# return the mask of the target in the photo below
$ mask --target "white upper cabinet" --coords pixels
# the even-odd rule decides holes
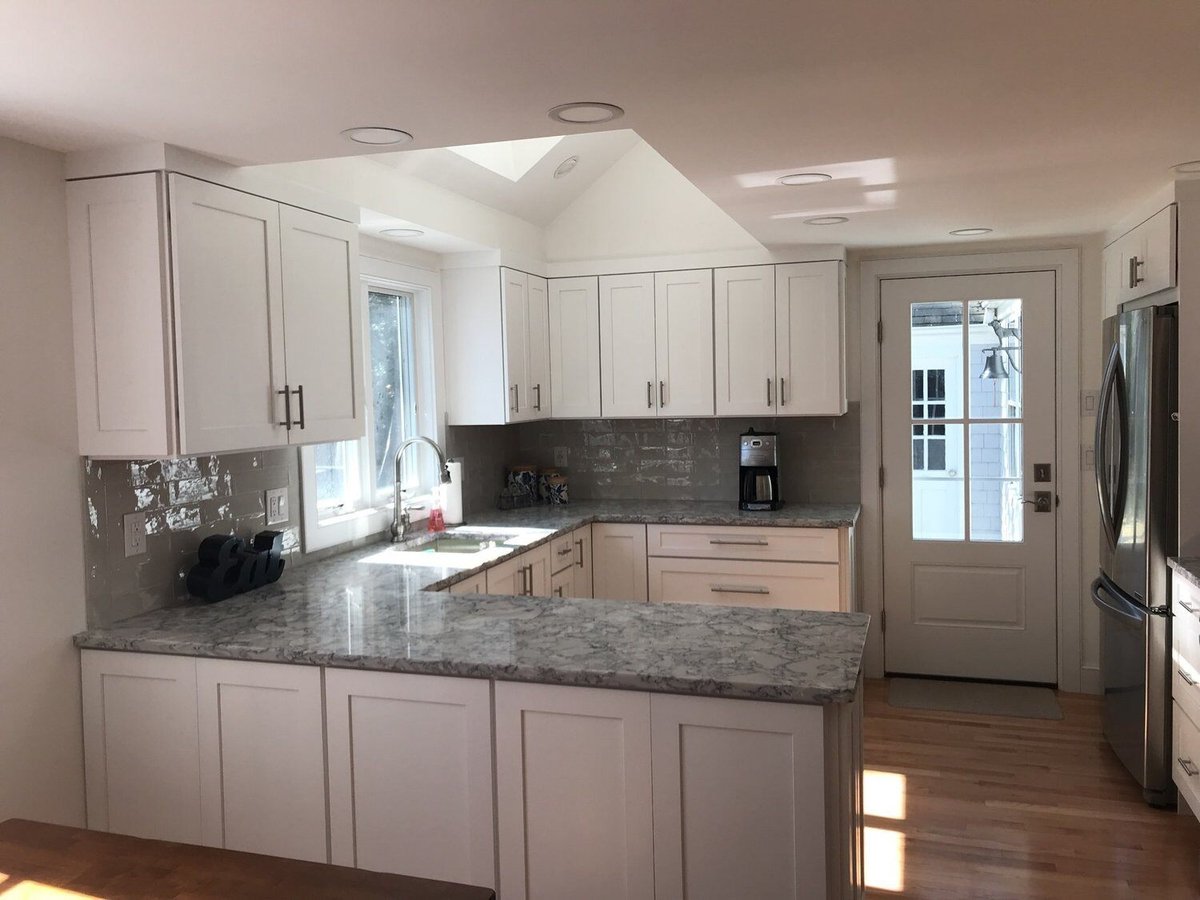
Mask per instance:
[[[554,418],[597,418],[601,417],[599,285],[596,277],[552,279],[549,283],[549,297],[551,413]]]
[[[81,454],[92,456],[134,458],[219,452],[357,438],[364,426],[356,225],[290,207],[265,198],[176,174],[151,173],[72,182],[67,186]]]
[[[362,325],[362,301],[358,270],[357,227],[350,223],[290,206],[280,206],[284,312],[286,327],[286,359],[287,387],[293,394],[294,435],[306,443],[335,441],[364,433],[365,399],[361,345]]]
[[[1106,247],[1103,253],[1105,316],[1115,314],[1121,304],[1176,286],[1176,224],[1177,206],[1171,203]]]
[[[777,413],[778,395],[776,379],[776,326],[775,267],[771,265],[716,269],[714,276],[716,415],[764,415]]]
[[[179,175],[170,175],[171,227],[174,273],[176,346],[178,350],[181,451],[192,454],[271,446],[289,442],[281,392],[286,383],[278,203]]]
[[[656,360],[659,415],[672,417],[709,416],[714,414],[713,303],[712,269],[655,273],[655,308]]]
[[[506,420],[510,422],[524,421],[533,418],[532,401],[529,378],[529,276],[522,272],[502,268],[502,313],[504,344],[504,365],[508,396],[508,412]]]
[[[600,337],[602,415],[608,418],[656,417],[657,413],[655,314],[655,285],[653,273],[601,276],[599,282]]]
[[[526,368],[528,384],[530,419],[548,419],[551,414],[551,398],[550,335],[547,279],[529,274],[527,289],[527,359]]]
[[[776,363],[778,375],[777,408],[778,415],[843,415],[847,410],[845,363],[845,319],[842,265],[838,260],[776,265]]]

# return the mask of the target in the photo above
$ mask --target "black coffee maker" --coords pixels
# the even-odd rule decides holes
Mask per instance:
[[[779,482],[777,443],[778,433],[758,433],[752,428],[740,436],[740,449],[739,508],[743,510],[777,510],[781,505]]]

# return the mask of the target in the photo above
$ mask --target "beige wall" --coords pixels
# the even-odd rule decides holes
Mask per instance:
[[[59,154],[0,138],[0,574],[0,821],[13,816],[83,825],[84,803],[78,652],[71,645],[70,636],[84,626],[80,465],[78,460],[62,158]]]

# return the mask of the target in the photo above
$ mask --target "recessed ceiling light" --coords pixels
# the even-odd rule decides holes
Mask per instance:
[[[778,184],[791,186],[813,184],[831,180],[832,176],[825,173],[806,172],[785,175],[776,179]]]
[[[598,124],[612,121],[624,115],[624,110],[618,106],[609,103],[592,101],[581,101],[562,104],[551,108],[548,112],[549,117],[560,122],[571,124]]]
[[[832,216],[820,216],[808,218],[803,220],[804,224],[821,226],[828,225],[836,225],[845,223],[849,221],[848,217],[831,215]]]
[[[378,126],[366,126],[347,129],[341,132],[342,136],[356,143],[371,145],[394,145],[407,143],[413,140],[413,136],[409,133],[398,129]]]
[[[949,234],[953,236],[977,236],[991,233],[994,229],[983,227],[969,227],[950,231]]]
[[[1172,167],[1173,171],[1179,174],[1196,174],[1200,173],[1200,160],[1194,160],[1178,164]]]
[[[553,178],[560,178],[572,171],[578,164],[578,156],[571,156],[561,162],[556,168],[553,173]]]
[[[401,238],[415,237],[423,235],[424,231],[420,229],[412,228],[397,227],[395,228],[388,228],[380,230],[380,234],[390,237]]]

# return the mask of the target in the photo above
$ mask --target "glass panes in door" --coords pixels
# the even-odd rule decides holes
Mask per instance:
[[[984,541],[1022,541],[1022,459],[1021,300],[1000,300],[914,303],[911,307],[911,355],[912,527],[914,540]]]

